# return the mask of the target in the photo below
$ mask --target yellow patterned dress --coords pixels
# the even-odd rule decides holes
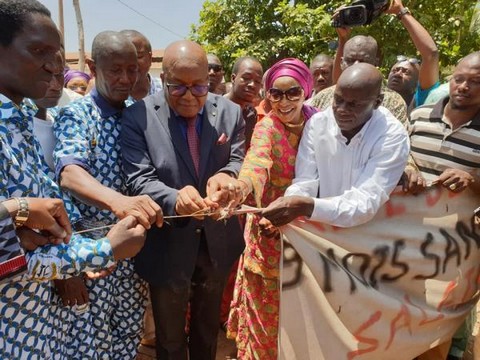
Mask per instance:
[[[228,324],[227,336],[236,340],[238,351],[238,358],[243,360],[254,359],[266,360],[271,359],[277,359],[277,343],[279,312],[279,267],[281,243],[279,238],[261,236],[259,226],[260,216],[249,214],[246,222],[244,235],[246,247],[239,264],[234,293]],[[250,146],[238,178],[252,185],[253,191],[249,199],[258,207],[264,207],[282,195],[291,183],[294,176],[295,161],[300,140],[300,136],[288,131],[278,118],[271,113],[256,124]]]

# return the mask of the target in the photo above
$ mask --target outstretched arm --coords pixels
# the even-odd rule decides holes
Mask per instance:
[[[419,71],[419,82],[420,88],[424,90],[430,88],[438,82],[439,78],[439,54],[438,49],[433,39],[428,32],[403,5],[402,0],[394,0],[391,6],[387,11],[387,13],[400,16],[400,21],[408,32],[416,48],[420,53],[422,62]]]
[[[344,51],[344,47],[350,36],[351,28],[343,28],[341,27],[336,29],[338,36],[338,45],[335,56],[334,60],[332,76],[332,84],[336,84],[342,72],[342,68],[341,65]]]

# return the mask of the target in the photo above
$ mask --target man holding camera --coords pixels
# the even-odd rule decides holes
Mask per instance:
[[[395,15],[407,30],[416,48],[420,53],[422,61],[402,55],[397,56],[397,61],[391,69],[389,74],[387,87],[401,95],[408,107],[407,114],[416,107],[422,105],[430,92],[439,86],[439,65],[438,50],[433,39],[428,32],[413,16],[408,8],[403,6],[402,0],[392,0],[389,7],[389,1],[359,0],[349,6],[339,9],[333,16],[332,24],[336,27],[339,38],[339,43],[334,69],[334,83],[345,68],[345,59],[349,60],[346,53],[348,48],[346,43],[350,33],[350,27],[369,24],[383,13]],[[388,103],[391,97],[395,97],[385,92],[384,106],[397,115]],[[313,99],[312,104],[316,106]],[[402,122],[401,118],[397,116]]]
[[[341,68],[341,72],[353,64],[364,62],[378,67],[378,45],[375,39],[370,36],[358,35],[346,41],[350,31],[342,28],[336,28],[339,35],[339,45],[335,59],[334,66],[334,82],[336,82],[336,68]],[[382,85],[382,91],[384,95],[382,106],[386,107],[397,119],[403,123],[408,122],[407,113],[407,108],[405,102],[397,92],[393,91]],[[306,103],[320,109],[324,109],[331,105],[333,101],[333,97],[336,86],[334,85],[321,91]]]
[[[427,96],[431,91],[439,86],[439,58],[438,49],[434,41],[428,32],[413,16],[408,8],[404,7],[401,0],[393,0],[392,4],[386,13],[395,15],[409,33],[410,37],[421,56],[421,62],[415,58],[411,58],[401,55],[397,56],[397,63],[393,65],[390,71],[387,84],[388,88],[397,92],[401,95],[407,104],[408,108],[408,114],[416,107],[423,105]]]

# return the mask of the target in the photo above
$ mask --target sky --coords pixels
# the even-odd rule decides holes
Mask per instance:
[[[111,30],[134,29],[141,32],[150,40],[153,49],[162,49],[172,42],[189,36],[192,23],[197,25],[204,0],[80,0],[80,4],[83,21],[85,37],[85,50],[89,53],[94,36],[103,30]],[[78,51],[78,43],[77,24],[72,0],[63,0],[65,32],[65,46],[67,52]],[[58,5],[60,0],[39,0],[51,11],[53,20],[59,25]]]

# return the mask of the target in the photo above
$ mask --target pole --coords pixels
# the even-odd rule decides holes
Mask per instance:
[[[63,4],[63,0],[58,0],[59,24],[59,29],[62,35],[62,43],[65,44],[64,27],[64,15]]]
[[[84,70],[85,72],[85,57],[84,36],[84,32],[83,23],[80,6],[80,0],[72,0],[75,11],[77,23],[78,32],[79,52],[79,70],[83,72]]]

